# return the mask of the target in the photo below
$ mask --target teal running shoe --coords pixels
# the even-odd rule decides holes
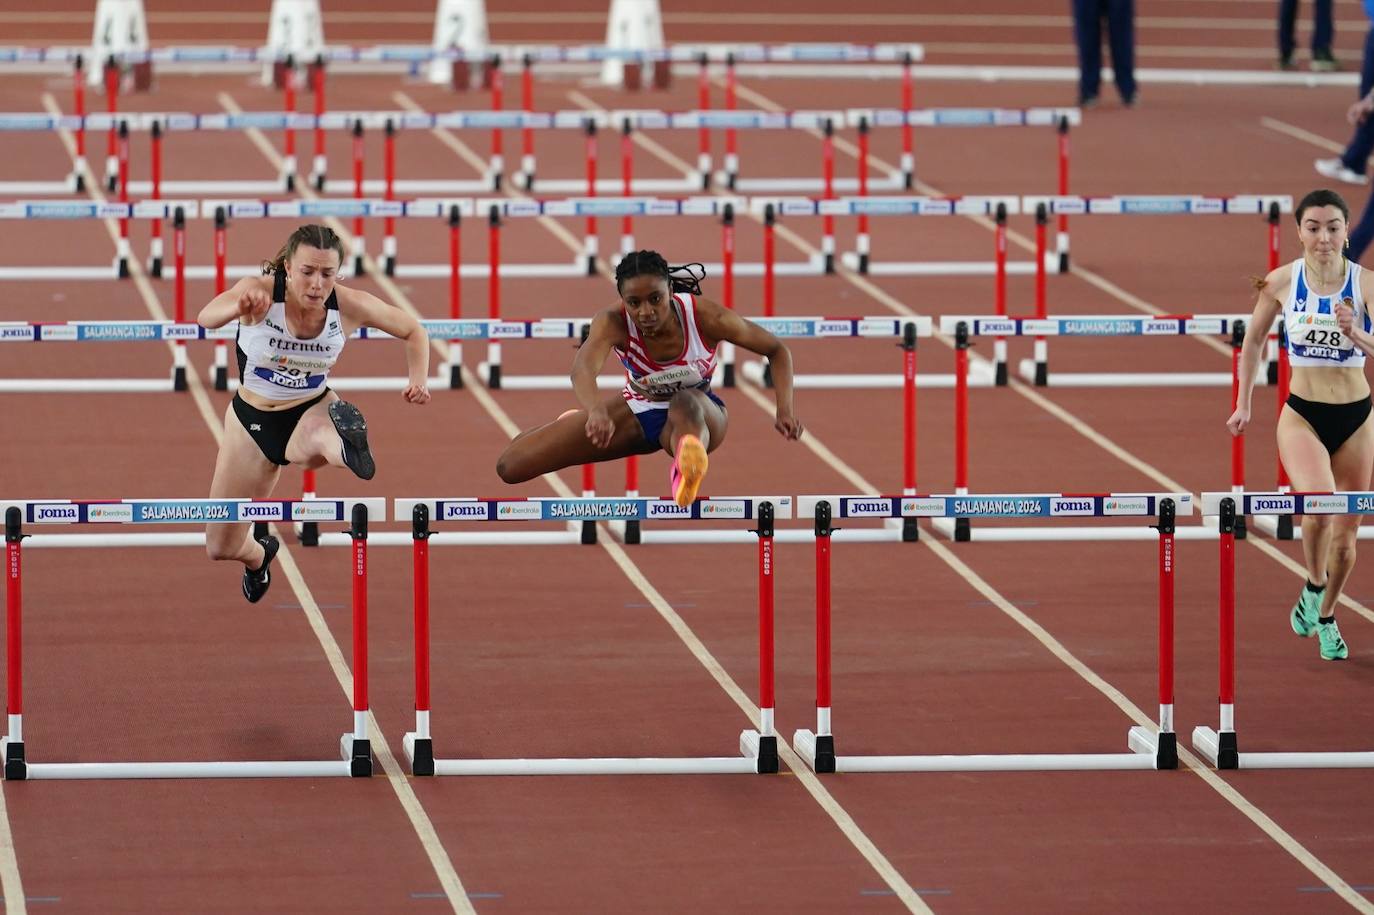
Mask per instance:
[[[1319,625],[1318,621],[1323,592],[1313,592],[1304,586],[1301,592],[1300,597],[1291,614],[1290,621],[1293,630],[1298,636],[1306,638],[1312,636]]]
[[[1317,624],[1318,635],[1320,643],[1320,655],[1323,660],[1343,660],[1348,658],[1348,648],[1341,635],[1336,621],[1333,619],[1328,623]]]

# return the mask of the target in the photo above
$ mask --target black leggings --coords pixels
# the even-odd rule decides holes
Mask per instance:
[[[1309,401],[1290,393],[1286,402],[1296,413],[1309,423],[1330,455],[1334,455],[1339,449],[1364,423],[1371,413],[1372,404],[1369,395],[1358,401],[1340,404]]]
[[[236,393],[232,402],[233,409],[241,424],[257,444],[264,455],[271,463],[284,466],[290,464],[285,453],[290,439],[303,414],[325,398],[329,391],[328,387],[312,400],[284,410],[268,411],[259,409],[247,403]]]

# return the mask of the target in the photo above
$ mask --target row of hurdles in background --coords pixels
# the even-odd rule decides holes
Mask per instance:
[[[948,316],[939,318],[938,331],[953,342],[955,372],[917,374],[917,340],[934,334],[937,326],[932,317],[820,317],[752,318],[778,337],[795,340],[876,339],[898,344],[901,363],[886,373],[798,374],[793,381],[798,389],[902,389],[899,450],[903,493],[917,492],[917,387],[954,389],[954,480],[957,493],[969,491],[969,387],[1008,384],[1006,336],[1035,337],[1035,355],[1021,364],[1021,376],[1040,385],[1112,386],[1189,385],[1229,386],[1233,401],[1238,384],[1239,355],[1247,316],[1070,316],[1035,318]],[[234,324],[211,331],[196,324],[152,321],[104,322],[0,322],[0,342],[163,342],[172,348],[173,367],[170,378],[111,379],[89,378],[0,378],[0,392],[150,392],[188,389],[186,343],[213,339],[217,344],[209,378],[218,390],[236,387],[229,377],[227,343],[236,336]],[[1050,373],[1048,357],[1048,336],[1115,337],[1228,337],[1233,354],[1229,373]],[[567,375],[520,375],[502,371],[501,344],[523,341],[578,340],[585,335],[591,319],[485,320],[421,320],[432,340],[446,342],[444,361],[432,381],[433,387],[463,387],[462,342],[487,341],[486,360],[477,367],[480,378],[491,388],[570,390]],[[1137,529],[1078,529],[1055,526],[1046,529],[980,528],[977,539],[1088,539],[1141,536]],[[399,390],[407,381],[401,376],[355,377],[340,374],[331,383],[336,390]],[[1279,406],[1286,400],[1289,373],[1286,346],[1270,346],[1272,377]],[[1239,491],[1245,487],[1244,436],[1230,437],[1232,487]],[[730,388],[737,382],[732,347],[722,353],[720,386]],[[974,359],[969,349],[977,336],[995,339],[994,360]],[[766,363],[744,363],[743,375],[755,384],[770,383]],[[961,541],[976,537],[966,518],[940,531]],[[638,494],[638,464],[633,458],[626,461],[626,493]],[[627,542],[662,536],[661,532],[642,532],[632,523],[623,534]],[[1272,532],[1285,539],[1295,535],[1290,517],[1283,517]],[[602,374],[598,385],[610,391],[623,385],[622,375]],[[583,471],[583,494],[596,492],[595,474],[590,464]],[[314,473],[306,470],[302,492],[312,497],[316,490]],[[364,328],[355,335],[358,339],[387,339],[382,332]],[[1185,528],[1184,536],[1212,536],[1206,528]],[[903,525],[901,539],[916,539],[915,524]],[[1280,463],[1276,486],[1286,490],[1289,482]],[[1261,381],[1270,380],[1271,371],[1261,370]],[[1227,404],[1218,399],[1218,410],[1224,413]],[[1237,533],[1246,536],[1243,521]],[[595,529],[584,525],[583,536]]]
[[[816,557],[816,727],[795,732],[795,752],[816,772],[1173,769],[1179,764],[1174,721],[1174,633],[1175,517],[1193,510],[1188,493],[1092,495],[1010,494],[987,495],[744,497],[700,499],[687,508],[657,499],[397,499],[395,516],[411,520],[416,730],[405,735],[403,744],[415,775],[774,773],[781,767],[774,722],[774,521],[796,514],[812,518]],[[134,500],[99,502],[0,500],[5,517],[8,729],[3,744],[5,779],[27,779],[370,776],[372,772],[368,678],[368,550],[370,522],[386,520],[385,499],[329,500]],[[23,539],[52,525],[282,522],[303,520],[347,523],[353,603],[352,683],[353,729],[341,737],[342,760],[284,761],[31,763],[23,736],[22,559]],[[742,731],[738,757],[437,759],[430,727],[429,545],[432,522],[597,522],[654,519],[684,521],[735,519],[751,523],[758,545],[759,703],[744,708],[756,727]],[[1128,752],[888,756],[838,756],[831,727],[831,548],[837,518],[1139,518],[1157,532],[1159,716],[1153,727],[1142,721],[1129,729]],[[1279,512],[1374,515],[1374,492],[1352,493],[1203,493],[1201,511],[1219,518],[1220,728],[1196,728],[1193,746],[1218,768],[1374,767],[1374,751],[1239,753],[1234,725],[1235,521],[1241,515]],[[1132,706],[1127,715],[1144,717]]]

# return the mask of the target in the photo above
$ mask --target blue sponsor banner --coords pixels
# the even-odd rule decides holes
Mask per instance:
[[[641,520],[646,516],[646,499],[548,499],[540,502],[543,520],[580,521]]]
[[[1060,320],[1059,334],[1069,336],[1098,336],[1139,335],[1143,333],[1143,319],[1113,318],[1081,319],[1066,318]]]
[[[813,337],[817,335],[817,322],[813,320],[804,320],[784,318],[750,318],[752,322],[780,337]]]
[[[132,501],[132,523],[226,523],[239,521],[239,503],[235,500],[191,500],[179,501],[163,500],[146,502]]]
[[[938,109],[935,113],[934,124],[941,126],[985,126],[994,124],[995,111],[987,109]]]
[[[1047,517],[1051,514],[1051,496],[955,496],[946,498],[946,517]]]
[[[161,338],[161,327],[155,323],[145,322],[130,323],[116,322],[107,323],[81,323],[76,326],[78,341],[140,341],[155,340]]]

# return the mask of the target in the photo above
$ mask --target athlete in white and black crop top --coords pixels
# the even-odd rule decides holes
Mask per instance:
[[[414,405],[428,402],[428,337],[415,318],[369,294],[335,283],[345,252],[340,238],[326,226],[304,225],[295,231],[262,276],[244,278],[209,302],[199,313],[199,324],[214,329],[236,320],[239,387],[225,415],[224,430],[210,491],[210,498],[267,498],[276,483],[281,465],[346,467],[365,480],[376,472],[361,411],[329,390],[327,379],[347,340],[360,326],[374,327],[404,341],[408,378],[402,397]],[[252,539],[247,525],[208,524],[205,543],[211,559],[239,561],[245,566],[241,590],[250,603],[260,600],[270,584],[269,565],[280,544],[272,537]]]
[[[699,276],[683,268],[670,268],[662,256],[650,250],[628,254],[615,270],[620,303],[594,316],[588,337],[578,351],[571,373],[575,395],[581,407],[517,437],[499,458],[496,471],[506,483],[518,483],[567,467],[664,450],[673,457],[670,473],[670,494],[683,506],[695,499],[707,466],[707,454],[722,443],[728,426],[725,405],[710,388],[718,344],[727,341],[770,360],[776,403],[775,429],[786,439],[795,440],[802,434],[802,425],[793,412],[792,364],[789,349],[771,333],[700,295]],[[597,388],[597,374],[613,350],[627,370],[626,386],[619,394],[603,399]]]
[[[1374,354],[1374,335],[1367,306],[1372,291],[1370,275],[1344,257],[1349,210],[1342,197],[1327,189],[1309,193],[1295,209],[1303,257],[1270,272],[1258,286],[1259,295],[1242,347],[1237,401],[1226,426],[1239,436],[1250,423],[1252,394],[1261,351],[1273,326],[1281,320],[1292,371],[1289,394],[1277,421],[1277,442],[1282,464],[1296,492],[1368,491],[1374,466],[1374,428],[1369,387],[1364,368],[1366,354]],[[1288,619],[1295,634],[1320,638],[1320,657],[1329,660],[1345,659],[1349,651],[1335,621],[1335,607],[1354,563],[1359,515],[1303,514],[1301,523],[1308,580]]]

